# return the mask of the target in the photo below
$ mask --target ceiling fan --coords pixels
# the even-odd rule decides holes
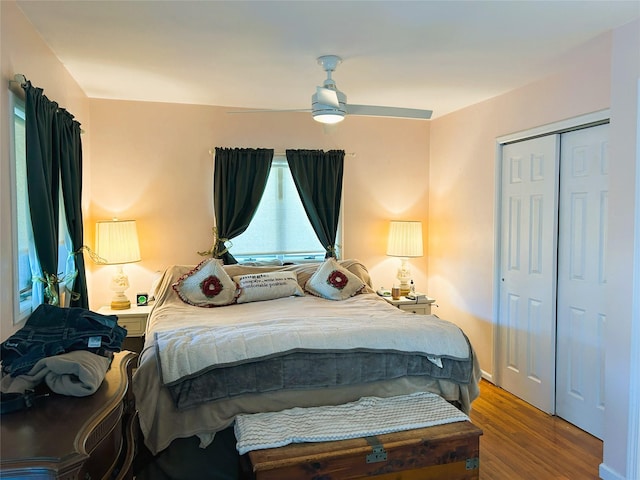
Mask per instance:
[[[312,115],[315,120],[321,123],[331,124],[341,122],[346,115],[375,116],[421,119],[430,119],[433,111],[416,109],[380,106],[356,105],[347,103],[346,95],[338,89],[332,77],[332,73],[343,60],[337,55],[326,55],[318,58],[317,61],[327,73],[327,77],[322,86],[318,86],[315,93],[312,97]]]
[[[431,119],[432,110],[423,110],[419,109],[348,104],[346,95],[338,89],[332,77],[332,73],[342,61],[341,57],[334,55],[319,56],[316,62],[325,70],[327,77],[322,86],[316,87],[316,93],[312,95],[311,113],[315,121],[325,124],[333,124],[343,121],[346,115],[373,116],[419,119]],[[242,112],[228,112],[232,113],[246,113],[272,111],[288,111],[286,110],[246,110]],[[308,110],[293,110],[297,111],[310,111]]]

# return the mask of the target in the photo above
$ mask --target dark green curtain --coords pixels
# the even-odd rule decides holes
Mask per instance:
[[[25,93],[25,117],[27,178],[29,202],[35,247],[42,271],[46,275],[56,275],[58,266],[59,205],[60,180],[62,181],[66,215],[75,252],[83,246],[82,229],[82,217],[80,205],[82,177],[82,160],[79,123],[67,112],[60,109],[44,95],[42,89],[34,87],[28,82],[23,86]],[[76,265],[78,273],[73,290],[81,295],[74,304],[88,308],[85,271],[82,255],[76,255]],[[57,285],[52,286],[57,290]]]
[[[84,244],[83,231],[83,221],[81,208],[82,188],[82,152],[80,124],[74,120],[74,116],[65,110],[60,110],[57,123],[58,131],[55,136],[59,143],[61,180],[67,226],[71,237],[74,251],[78,251]],[[71,289],[76,295],[72,296],[70,305],[89,309],[84,258],[82,254],[76,254],[74,258],[77,273]]]
[[[286,150],[287,159],[293,179],[308,217],[318,238],[326,251],[325,258],[336,257],[336,240],[341,200],[344,158],[345,152],[341,150],[334,150],[326,152],[319,150]]]
[[[213,257],[222,259],[224,264],[233,264],[238,263],[231,253],[226,250],[225,241],[235,238],[246,230],[255,213],[265,189],[274,153],[273,149],[246,149],[238,148],[230,149],[216,147],[215,152],[214,181],[214,207],[216,219],[216,234],[215,243],[212,253]]]
[[[25,121],[27,188],[35,247],[42,272],[46,274],[57,274],[58,259],[59,185],[59,170],[58,155],[54,155],[53,133],[58,105],[48,100],[40,88],[33,87],[28,81],[24,87],[25,93]]]

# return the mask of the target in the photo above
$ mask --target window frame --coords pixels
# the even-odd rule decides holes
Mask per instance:
[[[16,325],[26,320],[33,311],[32,301],[33,291],[33,285],[31,288],[31,294],[25,299],[21,301],[20,278],[20,252],[18,218],[18,202],[17,169],[15,117],[15,111],[19,106],[25,114],[25,100],[11,90],[9,90],[9,110],[11,117],[9,124],[9,157],[10,161],[9,170],[10,181],[11,211],[11,249],[12,247],[11,263],[12,271],[11,280],[13,307],[13,324]]]

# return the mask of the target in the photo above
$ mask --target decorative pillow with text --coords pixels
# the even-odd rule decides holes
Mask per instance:
[[[211,258],[201,262],[191,271],[180,277],[176,283],[172,284],[172,287],[181,299],[188,304],[201,307],[212,307],[228,305],[234,303],[236,296],[236,284],[229,276],[224,269],[220,260]]]
[[[366,286],[360,278],[343,267],[333,258],[328,258],[323,263],[307,282],[305,286],[305,290],[314,295],[331,300],[343,300],[357,294]]]
[[[304,294],[297,281],[297,275],[292,272],[266,272],[268,273],[249,274],[234,276],[233,279],[237,284],[240,293],[237,299],[237,303],[244,303],[268,300],[292,296],[303,296]]]

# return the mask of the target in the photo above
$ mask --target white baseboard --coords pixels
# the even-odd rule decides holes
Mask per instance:
[[[599,467],[599,475],[602,480],[627,480],[627,479],[608,467],[603,463]]]
[[[492,374],[489,373],[481,369],[481,377],[486,380],[492,383],[494,383]]]

